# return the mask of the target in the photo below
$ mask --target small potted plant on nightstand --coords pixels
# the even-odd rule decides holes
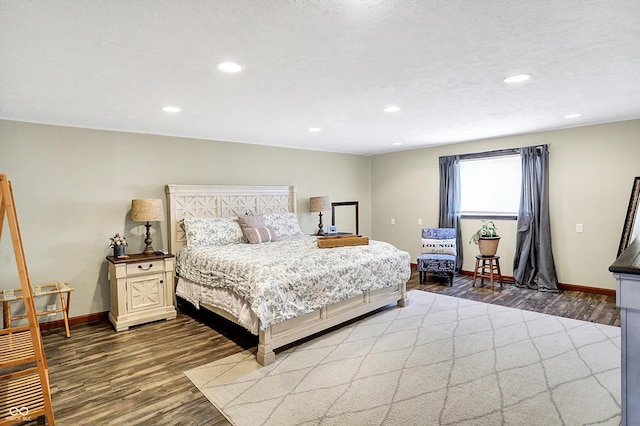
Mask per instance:
[[[109,239],[109,247],[113,249],[113,256],[119,258],[125,258],[125,247],[128,245],[125,237],[123,237],[117,234]]]
[[[496,254],[500,238],[500,237],[497,233],[497,229],[494,222],[490,220],[482,220],[481,227],[472,236],[469,243],[473,243],[478,245],[481,256],[493,256]]]

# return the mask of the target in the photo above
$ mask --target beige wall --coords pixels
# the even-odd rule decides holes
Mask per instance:
[[[391,242],[402,249],[409,251],[414,259],[419,255],[419,239],[421,226],[416,223],[422,217],[424,227],[438,226],[439,172],[438,158],[442,156],[542,144],[550,144],[550,212],[552,224],[552,241],[559,282],[567,284],[615,289],[615,282],[608,270],[609,265],[615,260],[634,176],[640,176],[640,120],[629,121],[485,140],[374,156],[371,163],[372,185],[372,238]],[[501,266],[505,275],[512,275],[515,240],[515,221],[496,221],[502,237],[498,253],[501,257]],[[478,247],[467,244],[471,235],[479,226],[479,220],[463,220],[462,231],[464,258],[463,270],[472,271]],[[584,233],[576,233],[576,223],[584,224]],[[396,224],[390,225],[391,218],[395,218]]]
[[[317,230],[318,214],[308,212],[310,196],[329,195],[332,201],[360,201],[360,231],[370,235],[370,174],[368,157],[180,138],[74,128],[4,121],[0,121],[0,173],[6,173],[12,182],[27,261],[32,284],[68,280],[76,289],[72,296],[70,316],[77,316],[109,310],[110,306],[105,256],[110,255],[106,240],[116,233],[124,234],[129,242],[128,253],[142,252],[144,227],[128,220],[131,198],[165,198],[164,184],[293,184],[297,186],[297,209],[303,232],[312,233]],[[0,246],[0,289],[20,286],[6,228]],[[154,224],[154,249],[168,249],[166,223]],[[324,225],[330,224],[330,211],[325,216]]]

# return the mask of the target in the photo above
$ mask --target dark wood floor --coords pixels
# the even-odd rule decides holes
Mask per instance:
[[[495,290],[491,290],[488,284],[488,279],[484,279],[484,286],[480,287],[480,279],[476,283],[476,287],[471,287],[471,276],[462,276],[454,278],[454,285],[450,287],[443,285],[447,280],[437,281],[438,277],[424,284],[420,284],[416,272],[406,286],[411,289],[418,289],[456,297],[468,299],[526,310],[609,325],[620,326],[620,313],[615,304],[615,296],[600,295],[575,291],[563,291],[559,293],[538,292],[519,288],[512,284],[505,284],[502,289],[496,285]]]
[[[230,323],[211,314],[197,313],[181,305],[177,319],[146,324],[116,333],[108,321],[72,326],[70,339],[65,338],[63,329],[43,331],[44,345],[49,366],[54,411],[58,425],[219,425],[228,424],[222,416],[182,373],[187,370],[255,346],[257,339]],[[502,289],[472,288],[469,276],[456,277],[453,288],[436,282],[419,284],[415,272],[407,287],[458,297],[611,325],[619,325],[619,314],[614,297],[567,291],[558,294],[535,292],[507,285]]]

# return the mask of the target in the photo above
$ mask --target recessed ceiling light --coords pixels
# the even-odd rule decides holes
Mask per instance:
[[[162,111],[173,113],[179,112],[181,109],[177,107],[173,106],[168,106],[161,108],[164,110]]]
[[[241,64],[233,62],[224,62],[216,65],[216,66],[220,71],[228,73],[236,73],[242,71],[244,67]]]
[[[530,74],[517,74],[519,75],[515,75],[505,78],[503,81],[506,83],[516,83],[523,82],[528,80],[533,76]]]
[[[395,142],[391,144],[394,146],[398,146],[402,145],[402,142]]]
[[[581,117],[582,114],[578,113],[570,113],[572,114],[567,114],[563,116],[563,118],[568,119],[578,118]]]
[[[309,132],[320,132],[322,129],[318,127],[313,127],[308,129]]]
[[[389,106],[384,109],[385,112],[397,112],[401,109],[397,106]]]

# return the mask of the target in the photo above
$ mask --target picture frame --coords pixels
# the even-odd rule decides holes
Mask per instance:
[[[628,207],[625,219],[619,246],[617,256],[618,258],[626,248],[630,245],[634,238],[640,236],[640,210],[639,206],[640,194],[640,177],[635,177],[632,188]]]
[[[355,230],[354,234],[359,235],[359,201],[351,201],[347,202],[331,202],[332,216],[332,226],[336,226],[336,207],[347,206],[353,206],[355,209],[355,220],[354,224],[355,226]],[[342,231],[344,232],[343,226],[341,226]]]

